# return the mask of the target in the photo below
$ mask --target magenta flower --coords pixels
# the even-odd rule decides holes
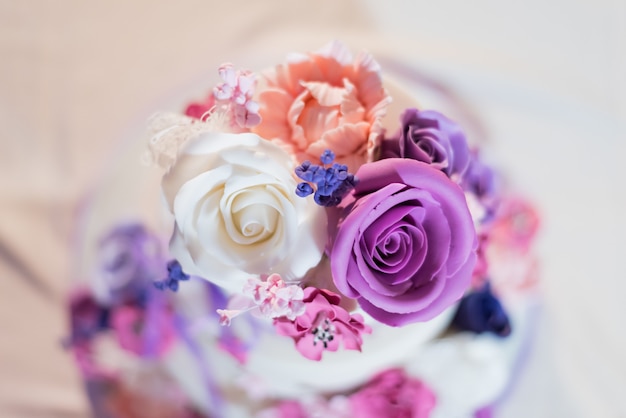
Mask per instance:
[[[296,344],[296,349],[305,357],[309,359],[319,361],[324,350],[331,351],[337,351],[342,341],[344,349],[361,350],[362,340],[362,333],[371,333],[371,328],[365,324],[362,316],[358,314],[350,315],[346,310],[339,306],[341,299],[339,295],[324,289],[320,289],[313,287],[308,287],[304,291],[305,312],[292,321],[284,317],[279,318],[274,321],[274,325],[279,335],[292,337]]]
[[[390,369],[377,375],[359,391],[349,397],[352,407],[353,416],[359,418],[375,418],[384,417],[407,418],[428,418],[436,403],[435,395],[424,383],[408,376],[400,369]]]
[[[170,310],[165,308],[156,310],[149,313],[147,310],[137,306],[125,305],[113,310],[111,320],[111,326],[118,341],[121,347],[140,356],[153,355],[160,356],[167,352],[172,345],[175,339],[175,332]]]

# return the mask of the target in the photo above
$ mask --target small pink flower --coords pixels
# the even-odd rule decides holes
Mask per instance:
[[[204,102],[195,102],[188,105],[185,111],[185,115],[198,119],[206,120],[210,112],[224,112],[229,118],[232,125],[244,130],[250,128],[259,124],[261,120],[259,113],[259,104],[252,99],[255,90],[256,82],[256,75],[250,71],[244,70],[235,70],[232,64],[224,63],[218,69],[218,73],[223,82],[215,86],[212,92]]]
[[[494,224],[491,230],[490,237],[493,241],[495,245],[501,245],[522,253],[526,253],[529,249],[532,242],[539,228],[540,221],[538,213],[533,206],[523,199],[514,197],[509,197],[501,202]]]
[[[339,306],[341,299],[339,295],[324,289],[320,289],[313,287],[309,287],[304,290],[304,299],[305,309],[304,313],[293,320],[283,317],[278,318],[273,322],[278,334],[291,337],[295,340],[297,350],[305,357],[313,360],[320,361],[323,350],[337,351],[342,340],[344,349],[361,350],[362,340],[362,333],[371,333],[371,328],[365,324],[362,316],[358,314],[351,315],[343,308]]]
[[[486,255],[486,251],[489,244],[489,233],[483,232],[477,235],[478,240],[477,257],[476,263],[472,274],[471,285],[472,289],[480,289],[488,280],[488,275],[487,277],[489,267]]]
[[[539,215],[535,208],[526,201],[516,197],[507,197],[501,203],[489,232],[489,243],[486,254],[489,264],[489,271],[492,284],[495,292],[504,297],[534,291],[538,284],[539,269],[538,260],[531,250],[531,245],[540,226],[540,220]]]
[[[218,309],[217,311],[220,316],[220,325],[230,325],[231,319],[245,312],[249,312],[268,318],[274,318],[285,317],[290,320],[294,320],[298,316],[304,313],[303,289],[296,285],[287,285],[280,275],[273,274],[263,280],[255,278],[250,278],[244,286],[242,295],[237,295],[229,300],[227,309]]]
[[[112,311],[111,326],[121,347],[138,355],[154,354],[160,356],[167,352],[172,345],[175,339],[175,332],[170,311],[166,309],[160,309],[154,312],[153,324],[146,324],[149,316],[145,309],[134,306],[124,305]],[[148,353],[148,349],[154,349],[154,353]],[[146,332],[152,332],[154,335],[147,335]],[[150,343],[154,343],[152,347],[149,347]]]
[[[424,383],[408,376],[400,369],[389,369],[377,375],[359,391],[350,396],[354,418],[377,418],[384,417],[407,418],[428,418],[436,403],[435,395]]]
[[[259,124],[261,121],[259,114],[259,106],[252,98],[256,84],[256,75],[246,70],[236,71],[231,63],[225,63],[219,67],[218,72],[223,81],[214,88],[213,93],[214,98],[221,104],[225,106],[227,111],[231,114],[234,122],[241,128],[250,128]]]
[[[367,161],[371,161],[373,152],[381,138],[383,130],[381,122],[390,99],[382,84],[379,66],[370,54],[362,53],[354,60],[344,44],[333,42],[320,50],[306,55],[291,56],[287,62],[264,74],[266,86],[259,95],[261,122],[254,130],[260,136],[284,146],[300,163],[305,160],[316,161],[325,149],[330,149],[336,154],[338,163],[347,164],[351,172]]]

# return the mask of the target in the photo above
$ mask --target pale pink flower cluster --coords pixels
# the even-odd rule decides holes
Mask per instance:
[[[256,83],[256,78],[255,74],[247,70],[235,70],[232,64],[226,63],[219,67],[218,72],[223,81],[214,88],[213,94],[216,100],[227,105],[228,109],[232,114],[237,125],[241,128],[250,128],[259,124],[261,120],[258,103],[252,99]]]
[[[264,281],[252,278],[248,280],[243,290],[244,295],[251,297],[257,305],[261,313],[265,316],[272,318],[285,317],[290,320],[295,320],[296,317],[304,313],[305,308],[303,300],[304,296],[304,292],[302,288],[296,285],[287,285],[280,275],[276,274],[272,274]]]
[[[291,321],[295,320],[298,316],[303,314],[305,310],[305,306],[303,300],[304,296],[304,292],[302,288],[296,285],[289,285],[277,274],[273,274],[264,279],[250,278],[243,287],[242,295],[234,296],[229,302],[227,309],[223,310],[219,309],[217,311],[220,316],[220,323],[228,326],[233,318],[245,312],[250,312],[268,318],[286,318]]]

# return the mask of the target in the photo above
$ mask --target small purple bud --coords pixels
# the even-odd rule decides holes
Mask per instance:
[[[314,191],[312,187],[307,183],[303,182],[298,184],[296,190],[296,194],[300,197],[305,197],[313,193]]]
[[[329,149],[326,149],[322,154],[320,157],[320,161],[324,164],[330,164],[335,159],[335,155],[334,152]]]

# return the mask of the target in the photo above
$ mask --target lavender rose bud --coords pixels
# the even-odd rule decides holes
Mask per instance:
[[[465,136],[461,129],[456,123],[437,111],[408,108],[401,116],[401,129],[394,137],[384,140],[382,146],[381,157],[386,158],[395,157],[412,159],[429,164],[445,173],[449,177],[455,176],[460,179],[468,167],[470,156]]]
[[[335,235],[330,251],[331,271],[336,286],[345,295],[356,299],[363,310],[375,319],[391,326],[399,326],[414,322],[430,320],[462,297],[469,284],[476,259],[477,240],[473,222],[462,189],[438,170],[427,164],[409,159],[391,158],[363,165],[356,174],[360,181],[353,193],[345,198],[342,204]]]

